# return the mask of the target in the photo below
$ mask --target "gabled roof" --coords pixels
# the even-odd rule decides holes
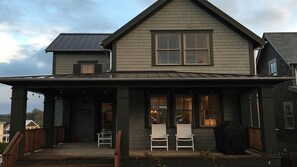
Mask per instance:
[[[29,125],[32,126],[32,125],[37,127],[38,128],[40,128],[38,124],[37,124],[32,120],[26,120],[25,125],[26,127],[29,126]],[[10,129],[10,123],[5,127],[5,131],[9,131]],[[31,125],[30,125],[30,124],[31,124]]]
[[[111,34],[105,34],[85,33],[61,33],[45,50],[46,52],[65,51],[102,51],[102,47],[100,45],[101,42]]]
[[[263,38],[267,39],[267,40],[278,53],[284,60],[288,65],[293,64],[297,64],[297,32],[279,32],[277,33],[264,33]]]
[[[252,41],[254,48],[258,47],[264,44],[264,41],[258,36],[241,24],[225,13],[213,5],[207,0],[190,0],[200,7],[217,18],[225,24],[229,26],[241,35],[246,38]],[[158,0],[156,2],[141,13],[130,21],[115,32],[105,39],[104,39],[102,43],[104,47],[110,47],[111,43],[116,40],[118,40],[123,36],[134,29],[137,26],[143,22],[155,13],[172,1],[173,0]]]

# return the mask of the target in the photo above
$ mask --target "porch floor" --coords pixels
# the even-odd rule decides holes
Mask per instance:
[[[52,149],[44,149],[38,150],[32,153],[27,154],[21,159],[24,160],[61,160],[82,159],[95,159],[99,157],[102,158],[113,158],[114,156],[114,150],[107,146],[103,146],[97,147],[97,143],[94,142],[90,143],[86,142],[82,142],[80,143],[64,143],[56,146]]]
[[[79,143],[64,143],[56,146],[52,149],[44,149],[38,150],[32,153],[27,154],[21,159],[26,160],[57,160],[78,159],[82,159],[105,158],[114,158],[114,150],[108,146],[103,146],[97,147],[97,143],[93,142],[89,143],[90,142],[81,142]],[[166,151],[165,149],[153,149],[153,151],[147,150],[130,150],[129,158],[140,158],[145,157],[145,153],[156,156],[167,158],[180,158],[184,157],[193,158],[204,158],[200,155],[203,150],[197,150],[193,151],[190,149],[180,149],[179,151],[173,150]],[[259,152],[254,150],[248,150],[243,154],[231,154],[227,155],[214,150],[211,150],[209,156],[217,158],[247,158],[249,157],[254,158],[258,157],[259,158],[263,158],[263,155]]]

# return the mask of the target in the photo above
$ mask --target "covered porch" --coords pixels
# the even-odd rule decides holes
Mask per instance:
[[[96,120],[103,120],[99,113],[98,101],[112,104],[111,128],[114,140],[116,130],[122,130],[121,152],[123,163],[136,161],[138,158],[142,159],[140,155],[141,150],[149,150],[150,134],[150,116],[151,106],[150,98],[161,95],[167,98],[168,105],[166,109],[168,114],[165,118],[169,135],[169,152],[160,152],[157,156],[167,155],[166,159],[170,159],[178,155],[184,155],[175,151],[176,115],[175,107],[176,96],[192,97],[191,122],[197,152],[193,152],[187,156],[194,159],[199,159],[200,151],[211,149],[219,158],[221,154],[215,151],[215,137],[213,131],[213,127],[221,122],[230,120],[239,122],[246,130],[245,145],[246,149],[253,148],[261,151],[261,156],[252,157],[262,161],[273,156],[276,161],[280,162],[276,155],[276,140],[274,128],[274,115],[272,89],[274,84],[291,79],[282,77],[264,77],[245,75],[210,74],[170,72],[116,72],[109,73],[82,75],[72,75],[5,78],[1,78],[0,82],[12,86],[11,131],[11,137],[19,130],[23,134],[25,130],[23,124],[25,120],[27,91],[39,92],[45,95],[44,110],[45,146],[44,148],[53,148],[53,141],[55,114],[58,110],[56,103],[62,98],[60,109],[63,116],[63,127],[65,127],[65,142],[78,142],[87,138],[91,141],[96,141],[96,132],[103,129],[102,122]],[[214,118],[202,117],[201,112],[201,97],[216,95],[219,102],[218,113]],[[80,130],[81,134],[74,130],[78,124],[85,127],[88,131]],[[203,126],[211,119],[215,119],[216,123],[211,126]],[[20,156],[24,155],[24,143],[20,142]],[[82,117],[86,117],[85,121],[77,122]],[[85,101],[91,108],[85,106]],[[160,150],[155,150],[151,153],[156,153]],[[115,142],[113,139],[113,148]]]
[[[178,151],[171,150],[167,151],[163,150],[156,150],[152,151],[148,150],[130,150],[129,157],[123,158],[121,162],[122,166],[149,166],[150,163],[154,158],[160,160],[162,164],[169,166],[196,166],[199,164],[206,167],[215,165],[220,166],[250,166],[252,162],[254,166],[280,166],[279,161],[279,157],[275,155],[264,155],[258,151],[248,149],[244,154],[236,155],[227,155],[214,150],[210,151],[191,151],[186,149]],[[79,166],[88,162],[91,164],[104,164],[112,164],[113,162],[114,150],[107,147],[96,148],[96,143],[92,142],[86,142],[82,143],[64,143],[53,147],[53,149],[42,149],[30,154],[27,154],[17,162],[17,167],[32,166],[37,164],[45,166],[75,163]]]

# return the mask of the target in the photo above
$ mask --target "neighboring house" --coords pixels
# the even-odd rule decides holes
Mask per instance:
[[[9,142],[9,137],[10,127],[10,123],[6,122],[1,122],[0,125],[0,143],[5,142]],[[41,127],[32,120],[26,120],[25,125],[25,129],[27,130],[32,129],[36,129]]]
[[[25,131],[20,125],[26,118],[19,113],[26,113],[26,103],[27,91],[39,92],[45,95],[44,108],[44,126],[46,130],[46,146],[51,149],[55,119],[63,120],[62,123],[65,128],[65,141],[95,141],[95,133],[103,129],[112,129],[114,139],[116,130],[122,130],[122,140],[121,149],[123,157],[129,156],[129,150],[147,150],[150,146],[151,123],[166,123],[169,136],[169,150],[175,150],[176,123],[187,123],[192,125],[196,150],[215,149],[216,143],[213,128],[221,122],[230,120],[239,122],[244,128],[255,127],[261,135],[257,140],[252,138],[258,145],[258,149],[268,155],[277,153],[275,131],[272,89],[274,84],[289,80],[282,77],[263,77],[255,75],[254,50],[261,47],[264,43],[262,39],[239,23],[205,0],[159,0],[113,34],[61,34],[47,47],[46,52],[53,52],[53,75],[0,78],[0,82],[12,86],[11,132],[12,136],[16,131]],[[254,100],[255,94],[259,98]]]
[[[297,46],[297,33],[264,33],[263,38],[266,43],[263,49],[259,52],[257,60],[257,68],[258,74],[262,75],[281,76],[288,76],[297,78]],[[296,83],[297,79],[285,82],[276,85],[273,91],[275,97],[274,104],[276,122],[277,138],[280,143],[280,152],[284,147],[288,150],[297,150],[297,90]]]

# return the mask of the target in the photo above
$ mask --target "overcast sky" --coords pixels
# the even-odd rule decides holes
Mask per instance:
[[[47,74],[51,74],[52,55],[49,53],[46,54],[44,50],[59,33],[66,32],[107,33],[112,33],[138,14],[157,0],[57,0],[0,0],[0,76],[30,75]],[[211,0],[209,1],[251,30],[260,36],[265,32],[297,31],[297,0]],[[0,113],[10,113],[10,102],[11,92],[10,87],[0,84]],[[28,93],[28,111],[32,111],[33,108],[43,109],[43,98],[36,95],[32,96],[32,93]]]

